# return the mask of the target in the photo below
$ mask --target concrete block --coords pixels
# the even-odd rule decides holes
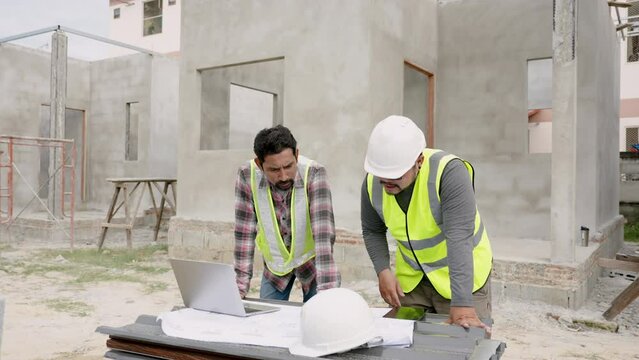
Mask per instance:
[[[204,233],[204,243],[206,248],[219,251],[229,251],[227,250],[233,251],[235,243],[234,239],[226,236],[222,236],[214,232],[208,231]]]
[[[186,230],[182,232],[182,246],[187,247],[193,247],[197,248],[204,249],[204,233],[201,231],[196,231]]]
[[[220,251],[221,257],[221,261],[224,263],[233,265],[234,263],[234,255],[233,251]]]
[[[344,250],[344,246],[339,244],[336,244],[333,249],[333,255],[334,261],[338,264],[345,262]]]
[[[169,249],[173,247],[181,244],[181,231],[178,231],[174,229],[170,229],[167,234],[167,238]]]
[[[343,247],[345,262],[351,263],[364,264],[370,263],[370,259],[369,259],[367,251],[363,245],[353,245],[351,246],[345,246]]]
[[[572,309],[576,309],[582,306],[586,299],[587,286],[580,286],[576,288],[569,288],[553,286],[536,285],[528,283],[522,283],[506,282],[499,280],[493,280],[492,285],[492,291],[493,301],[497,302],[509,298],[524,299],[541,302],[553,305],[556,305]]]
[[[377,277],[373,267],[372,266],[347,266],[339,267],[340,275],[341,273],[343,283],[350,283],[362,281],[372,281],[377,282]]]

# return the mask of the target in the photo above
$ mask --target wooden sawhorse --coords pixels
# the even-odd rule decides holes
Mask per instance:
[[[101,233],[98,245],[98,250],[101,251],[108,228],[118,228],[125,229],[127,240],[127,247],[132,249],[132,231],[138,210],[145,192],[148,189],[157,219],[155,226],[154,236],[153,240],[157,242],[157,238],[164,208],[166,202],[175,213],[176,211],[176,186],[177,180],[169,178],[108,178],[106,180],[114,184],[114,193],[106,217],[105,222],[101,224]],[[112,223],[114,216],[124,205],[125,213],[125,223]],[[141,189],[135,202],[135,206],[131,208],[130,203],[133,198],[133,195],[139,187]],[[161,198],[159,208],[156,204],[153,188],[157,190]],[[168,195],[169,186],[171,187],[173,198],[171,199]],[[118,199],[121,192],[123,199],[118,203]],[[164,186],[160,186],[161,182]]]
[[[612,301],[609,309],[604,312],[603,317],[609,321],[615,318],[620,313],[630,304],[639,297],[639,277],[638,277],[629,285]],[[639,255],[633,254],[622,251],[616,254],[616,258],[614,259],[598,258],[598,265],[604,268],[610,268],[634,272],[639,272]]]

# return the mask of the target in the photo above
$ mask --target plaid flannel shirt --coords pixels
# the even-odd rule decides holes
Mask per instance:
[[[325,168],[316,162],[312,162],[309,169],[308,180],[308,198],[311,227],[315,243],[315,257],[285,276],[278,276],[269,271],[268,266],[264,266],[264,277],[274,285],[279,291],[283,291],[290,281],[293,274],[301,282],[304,292],[308,291],[315,280],[319,291],[340,286],[340,276],[332,255],[335,238],[334,218],[330,191]],[[257,230],[257,222],[250,182],[250,161],[239,169],[235,186],[235,248],[234,252],[236,277],[237,284],[241,295],[245,296],[248,291],[253,273],[253,263]],[[285,191],[281,190],[269,183],[281,236],[286,246],[290,249],[291,239],[291,228],[290,213],[292,188]],[[294,182],[294,187],[299,191],[303,191],[303,179],[298,170]],[[263,181],[268,181],[264,176]]]

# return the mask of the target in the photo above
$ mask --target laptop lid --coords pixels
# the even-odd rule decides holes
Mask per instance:
[[[232,266],[227,264],[176,259],[170,259],[179,289],[185,306],[195,309],[243,317],[278,310],[278,307],[261,305],[245,304],[240,297],[235,278],[235,272]],[[250,307],[247,312],[246,306]]]

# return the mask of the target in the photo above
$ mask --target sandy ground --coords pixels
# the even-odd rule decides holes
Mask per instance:
[[[2,360],[55,359],[103,359],[106,337],[93,331],[99,326],[121,326],[134,322],[139,314],[156,315],[182,303],[172,272],[145,275],[147,284],[121,281],[84,283],[80,286],[69,283],[68,275],[54,272],[26,276],[4,271],[13,264],[28,264],[43,246],[18,244],[0,252],[0,296],[6,299],[1,354]],[[574,319],[604,321],[601,315],[613,298],[630,283],[627,279],[603,277],[599,280],[596,290],[586,306],[576,311],[535,303],[507,300],[494,304],[494,317],[493,338],[506,342],[507,346],[503,359],[639,359],[639,301],[635,301],[614,321],[620,325],[617,333],[580,327],[573,324]],[[378,302],[376,284],[367,282],[342,285],[361,291],[370,302]],[[153,256],[153,264],[169,268],[166,252],[161,252]],[[72,302],[78,306],[63,309],[50,305],[61,301]],[[107,247],[123,246],[122,242],[108,239]],[[148,283],[164,283],[150,291]],[[133,241],[139,246],[144,244],[138,238],[146,235],[142,233]],[[66,262],[62,257],[55,261]],[[164,236],[159,241],[167,241]],[[294,298],[300,295],[294,292]]]

